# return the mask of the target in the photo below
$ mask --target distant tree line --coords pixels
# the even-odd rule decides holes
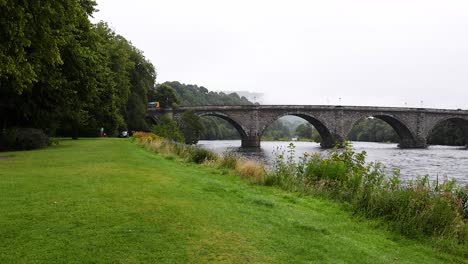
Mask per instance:
[[[52,135],[58,129],[74,131],[75,135],[82,128],[104,128],[110,135],[120,129],[127,129],[139,130],[148,128],[145,118],[148,90],[154,86],[156,74],[154,67],[141,52],[122,36],[116,34],[104,21],[93,25],[89,19],[95,10],[96,2],[91,0],[80,0],[58,1],[49,0],[37,1],[26,1],[6,0],[0,2],[0,121],[3,135],[11,127],[28,127],[39,128]]]
[[[254,105],[247,98],[243,96],[241,97],[236,93],[227,94],[223,92],[219,92],[209,91],[206,87],[189,84],[183,84],[174,80],[173,82],[165,82],[158,85],[166,85],[172,88],[178,98],[180,106],[188,106],[211,105]]]
[[[270,125],[268,127],[264,133],[263,139],[268,140],[290,140],[293,138],[304,141],[313,141],[320,142],[320,136],[317,131],[310,123],[303,119],[298,117],[292,116],[286,116],[277,120]]]
[[[428,144],[435,145],[443,145],[462,146],[467,144],[468,138],[465,137],[468,136],[464,133],[463,128],[454,123],[450,121],[446,121],[440,123],[434,127],[430,134],[428,138]],[[468,128],[467,129],[468,132]]]
[[[376,118],[367,118],[362,120],[356,124],[354,126],[348,135],[348,139],[354,141],[377,142],[392,142],[396,143],[399,142],[399,137],[391,126],[384,121]]]
[[[349,133],[348,138],[353,141],[382,142],[391,142],[396,143],[400,141],[399,137],[392,127],[383,120],[376,118],[366,118],[357,123]],[[446,121],[440,123],[433,128],[426,142],[431,145],[444,145],[461,146],[465,145],[467,140],[461,127],[450,121]]]

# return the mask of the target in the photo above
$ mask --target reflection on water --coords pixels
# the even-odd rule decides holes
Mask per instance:
[[[433,180],[438,176],[440,180],[445,176],[451,179],[456,179],[459,183],[468,184],[468,150],[461,149],[460,147],[442,146],[431,146],[426,149],[399,149],[396,144],[377,143],[367,142],[353,142],[353,147],[357,152],[366,151],[368,155],[367,161],[380,161],[390,170],[397,168],[401,169],[401,176],[406,179],[413,178],[417,176],[429,175]],[[285,150],[290,143],[282,141],[278,142],[264,141],[261,142],[261,148],[240,148],[240,140],[214,140],[212,141],[201,141],[197,144],[201,147],[209,149],[217,153],[222,153],[228,151],[238,153],[247,158],[261,160],[271,165],[275,156],[274,152],[279,147]],[[323,153],[327,151],[320,148],[319,144],[310,142],[294,142],[296,155],[301,157],[303,153],[312,153],[316,152]]]

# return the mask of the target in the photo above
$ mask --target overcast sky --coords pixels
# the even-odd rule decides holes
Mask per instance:
[[[99,12],[94,14],[94,21],[105,20],[117,32],[129,40],[144,53],[157,69],[157,83],[176,80],[184,83],[195,84],[217,91],[248,91],[264,93],[263,104],[339,104],[350,105],[411,106],[424,107],[468,109],[468,1],[464,0],[301,0],[276,1],[244,0],[229,1],[215,0],[169,0],[165,1],[121,0],[97,0]]]

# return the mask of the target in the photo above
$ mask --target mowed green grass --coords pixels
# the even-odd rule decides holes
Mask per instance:
[[[81,139],[77,141],[65,140],[59,146],[37,151],[0,153],[11,158],[0,160],[0,263],[461,263],[467,261],[461,257],[442,252],[422,242],[409,240],[377,227],[371,222],[353,217],[336,203],[311,197],[303,197],[271,187],[253,185],[214,168],[186,163],[149,152],[126,139]]]

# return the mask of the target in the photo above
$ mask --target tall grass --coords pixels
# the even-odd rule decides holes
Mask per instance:
[[[257,183],[263,183],[265,180],[266,175],[266,171],[264,165],[258,161],[254,160],[243,160],[245,161],[237,162],[237,163],[234,169],[242,178],[245,178],[252,182]]]
[[[414,237],[421,236],[430,236],[455,241],[460,244],[465,244],[468,237],[468,187],[457,187],[454,180],[437,181],[431,182],[427,176],[417,178],[408,182],[401,181],[399,171],[395,170],[392,175],[386,175],[382,163],[366,163],[366,152],[357,153],[353,151],[350,144],[346,144],[344,150],[335,149],[331,151],[327,157],[322,157],[317,154],[304,154],[297,163],[294,158],[294,145],[290,145],[287,151],[281,151],[277,153],[274,165],[265,182],[271,185],[276,185],[288,190],[310,192],[326,196],[349,204],[353,211],[368,217],[384,219],[400,232],[406,235]]]
[[[171,141],[152,133],[136,132],[133,137],[136,142],[151,151],[158,153],[169,155],[176,155],[188,162],[193,162],[199,164],[204,164],[230,170],[241,177],[255,183],[263,183],[266,175],[265,165],[255,160],[246,160],[231,153],[226,153],[220,156],[208,150]]]

